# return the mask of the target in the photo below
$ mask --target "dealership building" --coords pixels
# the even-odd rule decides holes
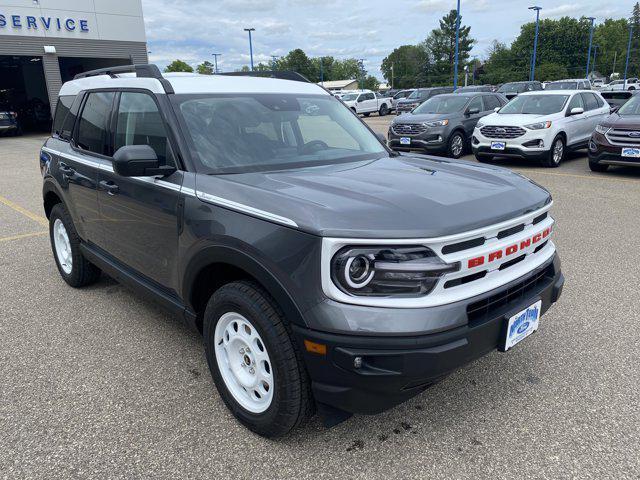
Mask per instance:
[[[0,0],[0,107],[7,106],[18,112],[23,128],[29,130],[47,130],[61,85],[83,71],[117,65],[148,62],[146,41],[141,0]]]

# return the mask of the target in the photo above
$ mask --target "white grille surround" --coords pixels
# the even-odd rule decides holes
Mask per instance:
[[[323,238],[321,260],[321,280],[324,293],[331,299],[343,303],[371,307],[394,308],[424,308],[444,305],[467,299],[489,292],[526,275],[551,259],[555,253],[555,246],[551,240],[554,222],[553,218],[547,214],[545,218],[534,225],[534,220],[550,210],[552,202],[544,207],[528,214],[484,228],[453,235],[434,238],[408,239],[368,239],[346,238]],[[334,255],[345,246],[378,246],[381,245],[422,245],[431,249],[439,258],[448,263],[460,262],[460,270],[443,275],[430,293],[419,297],[385,296],[360,296],[347,294],[335,285],[331,276],[331,265]],[[484,238],[483,245],[444,255],[441,251],[445,246],[480,238]],[[487,271],[483,277],[445,289],[445,283]],[[498,239],[498,233],[520,225],[525,225],[521,231]],[[489,255],[499,251],[504,252],[501,258],[488,262]],[[540,233],[540,239],[521,249],[521,243],[530,240]],[[485,257],[485,262],[481,265],[470,265],[469,260]],[[500,270],[501,266],[518,258],[525,254],[524,259]],[[517,250],[510,254],[505,254],[506,249],[515,245],[519,246]],[[547,232],[543,238],[543,232]]]

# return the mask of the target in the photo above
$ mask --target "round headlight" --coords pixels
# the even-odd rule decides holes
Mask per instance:
[[[362,288],[370,282],[373,276],[373,273],[371,269],[371,261],[364,255],[357,255],[357,256],[349,258],[345,264],[345,270],[344,277],[350,287],[357,289]]]

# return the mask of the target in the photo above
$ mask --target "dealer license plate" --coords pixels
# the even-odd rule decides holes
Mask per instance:
[[[622,155],[623,157],[627,157],[640,158],[640,148],[622,148]]]
[[[527,337],[538,329],[541,310],[542,301],[540,300],[509,318],[507,322],[506,336],[504,344],[504,351],[508,350]]]
[[[403,145],[410,145],[411,143],[411,139],[408,137],[401,137],[400,140],[400,144]]]
[[[491,149],[496,150],[505,150],[506,146],[506,143],[504,142],[498,142],[494,141],[492,142],[491,143]]]

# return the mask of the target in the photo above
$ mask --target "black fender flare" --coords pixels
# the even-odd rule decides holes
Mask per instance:
[[[210,245],[203,248],[191,257],[183,271],[182,280],[182,297],[188,309],[194,310],[191,301],[195,282],[199,274],[205,268],[213,264],[224,264],[241,269],[256,280],[276,301],[287,319],[294,324],[306,327],[307,325],[300,309],[281,281],[275,276],[259,261],[245,252],[233,247],[222,245]]]

